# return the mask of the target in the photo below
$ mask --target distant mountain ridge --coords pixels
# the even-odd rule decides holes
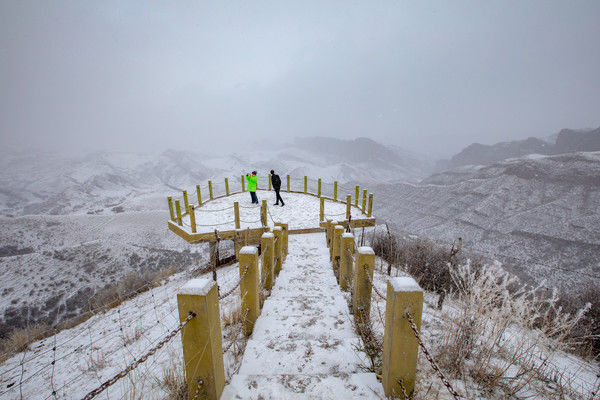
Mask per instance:
[[[542,139],[531,137],[524,140],[497,143],[493,145],[485,145],[477,143],[473,143],[454,156],[446,164],[440,164],[438,169],[449,169],[467,165],[489,165],[510,158],[515,158],[530,154],[553,155],[575,152],[586,151],[600,151],[600,126],[599,128],[590,130],[580,130],[564,129],[559,132],[554,143]]]

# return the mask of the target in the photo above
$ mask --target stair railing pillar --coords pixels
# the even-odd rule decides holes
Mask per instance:
[[[333,264],[333,268],[336,276],[339,280],[340,259],[341,253],[341,237],[344,232],[344,227],[341,225],[335,225],[333,233],[333,254],[332,258]]]
[[[246,191],[245,184],[245,176],[243,175],[241,175],[241,182],[242,192],[245,192]]]
[[[268,183],[268,190],[270,191],[272,190],[272,186],[271,175],[269,174],[267,175]]]
[[[186,190],[184,190],[183,193],[184,209],[187,210],[188,210],[189,206],[188,195]]]
[[[286,176],[287,180],[287,192],[290,192],[290,176],[289,174]]]
[[[230,194],[229,189],[228,178],[225,178],[225,186],[226,196],[229,196]]]
[[[322,197],[320,197],[320,221],[323,221],[324,219],[324,202],[326,200]]]
[[[304,194],[307,194],[307,188],[308,190],[307,183],[307,176],[304,176]]]
[[[283,241],[282,228],[279,226],[275,226],[272,230],[274,237],[274,264],[275,276],[279,275],[282,268],[283,257],[282,255]]]
[[[373,193],[370,193],[369,195],[368,206],[368,210],[367,217],[371,217],[372,216],[373,202]]]
[[[318,191],[317,196],[320,197],[321,197],[322,189],[322,181],[320,177],[318,180]]]
[[[210,179],[208,182],[209,193],[209,197],[211,201],[212,200],[214,199],[213,192],[212,182]]]
[[[271,232],[265,232],[261,237],[261,250],[262,254],[261,256],[262,260],[261,271],[261,282],[263,282],[265,290],[269,290],[270,291],[273,285],[274,281],[275,272],[274,267],[274,234]]]
[[[240,229],[240,219],[239,202],[234,202],[234,213],[235,227],[236,229]]]
[[[176,221],[175,214],[174,210],[173,205],[172,197],[168,197],[168,204],[171,221]]]
[[[258,248],[254,246],[245,246],[240,250],[239,259],[239,272],[241,280],[240,286],[241,306],[241,310],[243,321],[243,332],[247,337],[252,333],[256,320],[260,314],[259,295]]]
[[[347,195],[346,202],[346,220],[349,221],[350,221],[351,214],[351,210],[352,200],[351,195]]]
[[[195,209],[194,205],[189,205],[188,212],[190,220],[191,232],[196,234],[197,230],[195,216]]]
[[[262,200],[261,211],[261,220],[262,226],[267,226],[267,202],[266,200]]]
[[[282,229],[282,240],[283,238],[282,246],[283,260],[285,260],[288,254],[288,242],[289,232],[288,223],[282,223],[278,222],[273,225],[283,228]]]
[[[367,246],[358,247],[355,257],[355,264],[353,270],[353,290],[352,307],[356,323],[361,324],[367,322],[370,317],[371,297],[371,292],[372,288],[370,282],[373,276],[375,255],[373,249]]]
[[[215,400],[219,399],[225,384],[225,375],[223,358],[221,320],[219,306],[217,286],[215,282],[208,278],[192,279],[179,290],[177,297],[180,323],[185,321],[192,312],[195,316],[181,329],[181,336],[188,393],[197,394],[199,398]]]
[[[338,183],[337,181],[336,181],[334,181],[333,196],[334,201],[337,201]]]
[[[201,206],[202,204],[201,188],[200,185],[196,185],[197,195],[198,202],[198,206]]]
[[[354,203],[355,207],[358,207],[359,198],[360,194],[360,188],[358,184],[355,189],[355,201]]]
[[[182,215],[180,201],[176,199],[175,204],[176,212],[177,224],[181,226],[182,224]]]
[[[367,189],[365,189],[363,190],[362,207],[362,213],[365,214],[366,212],[367,193]]]
[[[384,338],[382,361],[382,382],[386,396],[403,398],[403,393],[399,381],[401,382],[410,397],[414,391],[418,351],[418,342],[407,318],[407,312],[411,315],[419,333],[421,328],[421,319],[423,303],[423,291],[414,279],[409,277],[389,278],[387,287]]]
[[[355,242],[353,233],[347,232],[343,232],[341,239],[341,250],[340,277],[340,285],[342,290],[347,291],[351,289],[354,248]]]

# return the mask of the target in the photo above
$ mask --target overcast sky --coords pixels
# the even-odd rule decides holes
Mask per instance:
[[[562,129],[600,126],[600,1],[364,1],[233,2],[217,1],[44,1],[0,0],[0,145],[46,147],[51,151],[113,149],[149,151],[166,148],[195,149],[227,143],[233,149],[238,141],[276,136],[284,141],[297,136],[365,137],[438,156],[448,156],[473,142],[490,143],[533,136],[547,136]]]

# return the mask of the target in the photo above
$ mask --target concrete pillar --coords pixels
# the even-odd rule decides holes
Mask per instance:
[[[277,226],[272,229],[274,236],[274,257],[275,261],[274,262],[275,266],[274,267],[276,276],[279,275],[282,268],[283,257],[282,255],[283,241],[282,228],[279,226]]]
[[[188,210],[189,206],[189,204],[187,192],[185,189],[183,192],[184,210]]]
[[[196,233],[197,231],[196,227],[195,214],[195,209],[194,205],[189,205],[188,212],[190,220],[191,231],[192,233]]]
[[[368,206],[368,210],[367,217],[371,217],[372,216],[373,202],[373,193],[369,194]]]
[[[341,236],[344,232],[344,227],[341,225],[335,225],[333,232],[333,246],[332,244],[333,251],[333,259],[332,257],[333,264],[333,268],[336,273],[336,277],[340,278],[339,277],[340,258],[341,254]]]
[[[192,311],[196,316],[187,323],[181,331],[182,344],[188,393],[197,394],[199,398],[219,400],[225,384],[225,376],[223,359],[221,321],[216,281],[206,278],[192,279],[180,289],[177,295],[179,318],[182,323]]]
[[[174,210],[173,205],[172,197],[168,197],[168,204],[171,221],[176,221],[175,214]]]
[[[371,247],[363,246],[358,248],[355,258],[355,262],[353,274],[353,294],[352,305],[355,321],[360,324],[366,322],[370,316],[371,296],[371,292],[372,288],[367,273],[372,281],[374,266],[375,254]]]
[[[320,199],[320,221],[323,221],[324,219],[324,202],[325,200],[322,196]]]
[[[201,206],[202,204],[201,188],[200,185],[196,185],[198,203],[198,206]]]
[[[347,195],[346,202],[346,220],[349,221],[350,221],[351,213],[351,208],[352,202],[351,195]]]
[[[229,190],[228,178],[225,178],[225,186],[226,196],[229,196],[230,193]]]
[[[214,196],[213,197],[213,192],[212,181],[209,180],[208,183],[209,192],[209,196],[210,200],[213,200]]]
[[[241,312],[244,319],[243,324],[244,335],[248,336],[252,333],[255,322],[260,313],[259,298],[259,282],[258,259],[258,249],[254,246],[245,246],[240,250],[239,261],[239,271],[241,279],[240,288],[241,294]]]
[[[235,227],[236,229],[240,229],[240,219],[239,202],[234,202],[234,213]]]
[[[176,216],[178,225],[182,226],[182,215],[180,201],[178,200],[175,201],[176,212]]]
[[[340,274],[339,272],[340,280],[340,285],[342,290],[346,291],[350,290],[351,286],[352,279],[352,275],[354,249],[355,242],[353,234],[349,232],[345,232],[342,234],[341,245],[341,253]]]
[[[415,280],[409,277],[389,278],[387,289],[384,336],[384,341],[382,359],[382,382],[386,396],[403,398],[403,394],[398,381],[401,380],[409,396],[414,392],[418,350],[418,342],[410,326],[407,316],[408,311],[411,315],[420,333],[423,299],[423,292]]]
[[[262,254],[261,277],[261,282],[263,282],[265,290],[271,290],[274,282],[274,234],[271,232],[265,232],[261,237],[261,250]]]

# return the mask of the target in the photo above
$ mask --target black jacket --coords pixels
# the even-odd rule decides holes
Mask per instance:
[[[272,176],[271,174],[271,182],[274,189],[279,190],[281,186],[281,182],[280,178],[277,174],[273,174]]]

